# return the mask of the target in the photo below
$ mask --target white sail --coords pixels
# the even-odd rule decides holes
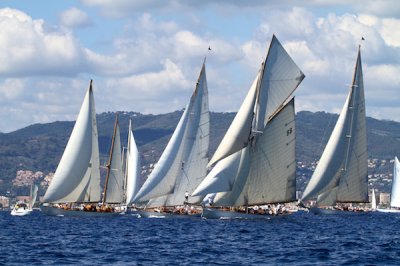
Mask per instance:
[[[181,158],[182,150],[181,144],[184,134],[184,130],[186,126],[188,117],[188,106],[184,112],[170,140],[156,165],[151,173],[134,198],[133,202],[146,201],[152,198],[171,193],[173,191],[175,182],[182,163],[179,159]]]
[[[118,117],[116,119],[114,130],[113,137],[108,165],[109,170],[105,185],[106,189],[103,201],[109,203],[120,203],[123,201],[124,191],[123,182],[124,184],[124,177],[122,171],[121,145],[120,136],[120,132],[119,128]]]
[[[348,96],[331,136],[311,179],[303,194],[302,200],[307,200],[327,191],[337,188],[336,198],[334,202],[368,202],[367,154],[364,93],[360,50],[358,54],[352,85]]]
[[[210,166],[222,159],[238,151],[247,146],[251,132],[253,118],[254,112],[254,107],[257,94],[257,84],[259,79],[259,75],[257,75],[250,88],[248,93],[239,110],[214,154],[208,165]]]
[[[31,187],[30,199],[28,207],[30,208],[28,209],[32,209],[36,201],[37,197],[38,190],[38,186],[36,185],[35,185]]]
[[[346,137],[344,129],[345,127],[347,112],[347,108],[343,108],[340,114],[335,127],[316,168],[302,196],[302,200],[307,200],[320,194],[330,190],[337,186],[341,171],[341,164],[343,160],[343,156],[345,149],[344,141],[339,141]],[[347,107],[349,102],[350,96],[349,94],[344,106]]]
[[[241,156],[242,150],[241,150],[219,161],[208,174],[206,177],[195,190],[192,194],[192,196],[206,195],[211,193],[224,192],[231,191],[237,174]]]
[[[295,172],[296,168],[295,153],[295,124],[294,97],[282,110],[267,123],[263,134],[256,141],[251,160],[250,170],[247,183],[247,198],[248,204],[256,204],[268,202],[288,202],[296,200],[296,185]]]
[[[90,97],[92,103],[91,108],[92,130],[92,155],[89,168],[85,176],[82,181],[82,185],[85,184],[87,176],[89,180],[86,185],[87,189],[83,191],[84,195],[83,200],[85,202],[100,202],[100,188],[101,190],[100,183],[100,157],[98,139],[98,135],[96,115],[94,97],[93,92]]]
[[[316,201],[316,207],[322,207],[333,206],[335,205],[337,201],[337,197],[338,187],[335,187],[334,189],[328,190],[323,193],[319,194]]]
[[[254,130],[262,131],[268,120],[271,119],[272,115],[279,110],[305,77],[305,76],[292,59],[283,47],[274,34],[273,36],[266,60],[263,66],[259,95],[257,99],[257,108],[255,120],[256,125]]]
[[[285,50],[274,34],[273,36],[266,59],[261,68],[236,116],[208,165],[209,166],[237,151],[248,145],[251,133],[263,131],[266,123],[272,116],[276,112],[284,105],[286,101],[302,81],[305,76]],[[254,112],[255,116],[253,121]]]
[[[62,157],[50,185],[45,194],[43,201],[56,203],[65,202],[71,202],[96,201],[100,200],[100,186],[96,187],[100,183],[99,158],[98,149],[97,130],[95,114],[94,101],[91,82],[82,105],[73,130]]]
[[[294,201],[296,188],[295,173],[295,125],[294,98],[287,105],[268,122],[262,135],[255,141],[254,145],[249,146],[246,150],[247,156],[242,156],[238,177],[231,192],[223,194],[217,194],[214,201],[216,205],[227,206],[237,206]]]
[[[215,194],[214,201],[214,206],[234,206],[247,205],[247,194],[245,190],[248,175],[250,170],[251,158],[251,147],[247,146],[241,150],[241,154],[240,161],[237,172],[235,180],[231,191],[227,192],[220,192]]]
[[[372,189],[371,202],[371,208],[372,210],[376,210],[377,208],[376,200],[375,191],[376,190]]]
[[[390,206],[393,207],[400,207],[400,163],[397,157],[395,157],[393,175],[392,184],[391,197]]]
[[[345,154],[344,171],[342,178],[340,179],[337,202],[369,202],[368,195],[368,169],[367,162],[368,158],[367,149],[366,113],[365,108],[364,92],[362,68],[360,51],[359,50],[353,79],[353,90],[350,101],[349,110],[349,120],[346,137],[347,139],[347,149]]]
[[[140,157],[139,153],[133,134],[132,130],[131,121],[129,122],[128,139],[128,144],[126,158],[126,173],[125,171],[126,179],[126,203],[127,205],[131,204],[139,189],[140,183]]]
[[[153,199],[157,197],[168,195],[166,203],[168,206],[181,205],[184,200],[184,195],[186,191],[190,194],[206,175],[206,170],[209,141],[209,127],[208,94],[205,69],[205,63],[203,66],[195,90],[187,107],[184,112],[172,137],[151,174],[137,194],[134,201],[143,201]],[[191,201],[200,201],[200,198],[192,198]]]

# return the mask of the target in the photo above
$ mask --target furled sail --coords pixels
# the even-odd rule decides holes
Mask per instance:
[[[195,90],[191,97],[190,102],[184,112],[172,137],[151,174],[137,194],[134,201],[144,201],[168,195],[163,204],[168,206],[179,205],[183,204],[185,192],[191,193],[206,175],[206,168],[208,159],[209,133],[209,118],[208,95],[205,68],[205,64],[203,64]],[[191,201],[200,201],[200,198],[192,198]]]
[[[69,202],[100,201],[100,181],[99,158],[97,132],[94,101],[92,86],[92,81],[90,85],[83,102],[72,132],[69,140],[53,178],[44,196],[43,202],[55,202],[53,203]]]
[[[393,175],[392,184],[391,197],[390,206],[399,208],[400,206],[400,163],[397,157],[395,157]]]
[[[134,198],[137,193],[139,189],[140,183],[140,157],[139,153],[133,134],[132,130],[131,121],[129,123],[128,137],[128,141],[126,159],[126,169],[125,173],[126,185],[126,204],[128,205],[132,203]]]
[[[359,50],[352,84],[350,91],[331,136],[311,179],[303,194],[302,200],[307,200],[333,189],[337,189],[335,201],[331,204],[338,202],[368,202],[367,152],[364,92],[360,50]]]
[[[116,118],[112,140],[108,165],[107,164],[108,172],[106,178],[104,198],[103,197],[103,202],[112,203],[120,203],[123,201],[124,191],[124,178],[122,170],[121,146],[119,125],[118,120],[118,115]]]

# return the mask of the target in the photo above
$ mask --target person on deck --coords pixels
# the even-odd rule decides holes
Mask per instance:
[[[187,190],[185,193],[185,202],[183,203],[187,203],[188,201],[189,194]]]

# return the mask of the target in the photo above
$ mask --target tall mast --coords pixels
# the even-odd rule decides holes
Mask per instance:
[[[111,165],[113,153],[114,145],[116,134],[118,122],[118,114],[116,114],[116,118],[115,122],[114,129],[111,146],[110,151],[109,160],[106,166],[107,168],[107,173],[104,188],[103,195],[103,199],[102,201],[103,205],[106,201],[107,191],[108,182],[111,169]]]

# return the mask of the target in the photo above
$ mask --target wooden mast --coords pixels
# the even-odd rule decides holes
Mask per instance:
[[[111,169],[111,165],[113,153],[114,145],[116,134],[118,123],[118,114],[116,114],[116,118],[115,122],[114,129],[111,146],[110,151],[109,160],[106,166],[107,168],[107,173],[105,181],[102,204],[104,205],[106,201],[107,191],[108,182]]]

